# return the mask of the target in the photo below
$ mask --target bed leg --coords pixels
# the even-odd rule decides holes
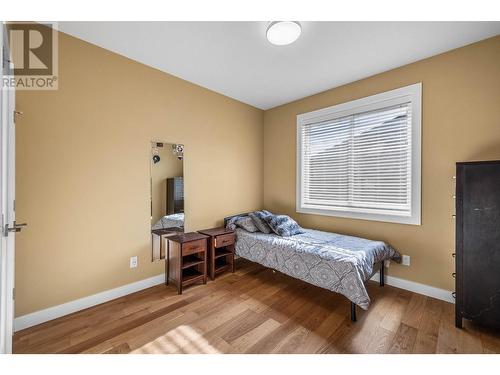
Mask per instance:
[[[351,320],[352,322],[356,322],[357,321],[356,314],[356,304],[352,302],[351,303]]]
[[[380,286],[384,286],[384,276],[385,268],[384,261],[381,261],[381,265],[379,273],[380,279],[379,284],[380,282]]]

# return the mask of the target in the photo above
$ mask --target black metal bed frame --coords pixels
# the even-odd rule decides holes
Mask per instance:
[[[379,285],[383,287],[385,285],[384,278],[385,280],[384,271],[384,261],[380,261],[379,280]],[[350,318],[352,322],[356,322],[357,321],[356,310],[356,305],[355,303],[351,301],[351,309]],[[236,217],[241,217],[248,216],[248,213],[241,213],[243,214],[239,214],[230,216],[224,218],[224,228],[227,224],[227,223],[231,218]]]
[[[385,285],[384,278],[384,261],[381,261],[380,263],[379,278],[379,285],[383,287]],[[355,322],[357,321],[356,312],[356,305],[355,303],[351,301],[351,321]]]

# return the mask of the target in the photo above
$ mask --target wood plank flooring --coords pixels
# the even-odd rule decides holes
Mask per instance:
[[[177,295],[173,287],[157,286],[16,333],[14,337],[14,353],[258,353],[500,353],[500,333],[494,333],[466,322],[463,330],[454,328],[454,305],[445,302],[388,286],[380,287],[377,283],[369,282],[367,286],[372,302],[368,311],[358,310],[358,321],[354,323],[349,319],[350,303],[345,297],[305,283],[239,258],[235,274],[226,273],[209,284],[190,287],[181,295]]]

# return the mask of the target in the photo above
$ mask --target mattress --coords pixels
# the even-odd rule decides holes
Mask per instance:
[[[284,238],[274,234],[265,234],[261,232],[251,233],[237,227],[235,252],[239,256],[262,265],[279,271],[290,276],[343,295],[363,309],[367,309],[371,302],[364,284],[374,273],[374,264],[390,259],[401,262],[401,255],[389,245],[383,242],[309,229],[305,229],[305,233]]]

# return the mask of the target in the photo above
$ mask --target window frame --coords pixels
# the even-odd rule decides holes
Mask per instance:
[[[297,115],[296,132],[296,212],[301,213],[347,218],[415,225],[421,225],[421,110],[422,82],[414,84],[351,101],[310,112]],[[411,123],[411,192],[410,196],[411,202],[410,216],[405,216],[379,212],[356,208],[340,209],[336,208],[332,209],[304,207],[302,201],[303,181],[302,170],[303,155],[302,150],[302,127],[308,124],[331,120],[342,117],[387,107],[410,102],[412,114]]]

